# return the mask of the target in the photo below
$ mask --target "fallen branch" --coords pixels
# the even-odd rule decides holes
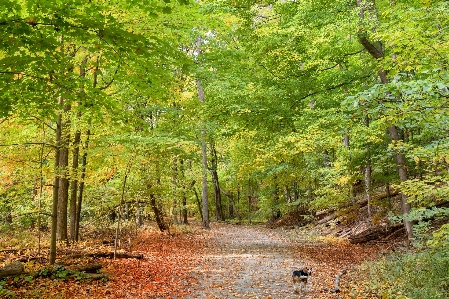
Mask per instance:
[[[72,270],[79,271],[77,272],[91,273],[95,273],[102,268],[102,264],[100,263],[94,263],[92,264],[75,266]]]
[[[23,265],[19,262],[14,263],[10,264],[9,264],[1,268],[0,269],[0,278],[2,278],[10,276],[16,276],[22,274],[24,271]]]
[[[69,256],[73,259],[74,258],[88,257],[99,258],[114,258],[114,252],[102,252],[90,253],[86,253],[81,252],[81,253],[72,254]],[[143,254],[133,254],[123,253],[117,252],[115,258],[128,258],[143,259]]]
[[[402,233],[403,234],[405,234],[405,227],[401,227],[401,228],[397,230],[390,234],[391,235],[386,236],[384,240],[387,241],[391,239],[393,239]]]
[[[93,253],[85,255],[85,256],[89,257],[100,258],[114,258],[114,252],[101,252],[97,253]],[[143,254],[137,254],[137,255],[125,253],[121,253],[117,252],[115,255],[115,258],[128,258],[143,259]]]
[[[343,269],[342,272],[339,273],[336,277],[334,283],[334,288],[331,290],[329,291],[332,293],[339,293],[340,291],[339,285],[341,278],[347,271],[346,269]]]
[[[365,243],[372,240],[376,240],[389,235],[401,229],[404,226],[401,224],[396,224],[398,225],[388,226],[382,226],[382,225],[371,227],[357,234],[353,235],[348,238],[351,244],[358,244]]]
[[[322,219],[317,222],[318,226],[320,224],[326,223],[332,220],[336,217],[335,212],[331,212],[333,213],[328,216]]]

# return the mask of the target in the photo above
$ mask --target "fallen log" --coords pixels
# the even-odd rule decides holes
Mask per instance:
[[[95,273],[102,268],[102,264],[100,263],[92,263],[94,264],[83,265],[79,265],[72,268],[71,269],[79,272],[90,273]]]
[[[47,259],[46,257],[40,256],[35,256],[27,255],[25,256],[20,256],[14,259],[15,261],[22,262],[26,262],[38,260]]]
[[[0,268],[0,278],[2,278],[10,276],[16,276],[22,274],[24,271],[23,265],[19,262],[17,262],[15,263],[10,264],[3,266],[5,267]]]
[[[114,252],[101,252],[97,253],[93,253],[85,255],[85,256],[89,257],[100,258],[114,258]],[[116,253],[115,256],[115,258],[128,258],[143,259],[143,254],[139,254],[135,255],[136,254],[120,253]]]
[[[402,227],[385,237],[386,242],[387,241],[391,239],[393,239],[400,235],[401,233],[404,234],[405,234],[405,227]]]
[[[402,228],[404,226],[401,224],[396,224],[398,225],[388,226],[380,225],[372,227],[371,227],[357,234],[353,235],[352,235],[348,238],[351,244],[358,244],[365,243],[372,240],[376,240],[383,237],[387,236],[398,230]]]
[[[326,217],[322,219],[317,222],[318,226],[320,224],[326,223],[334,219],[335,218],[336,218],[335,212],[331,212],[333,213],[331,214]]]
[[[392,190],[391,190],[389,194],[387,192],[376,194],[374,194],[371,198],[371,203],[383,200],[384,199],[389,197],[393,197],[399,194],[400,193],[399,190],[394,189]],[[365,197],[357,201],[357,204],[360,206],[358,207],[363,207],[367,205],[368,203],[367,197],[366,199]]]

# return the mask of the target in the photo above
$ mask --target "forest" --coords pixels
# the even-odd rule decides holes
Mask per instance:
[[[365,274],[343,283],[342,298],[449,298],[449,17],[449,1],[439,0],[13,0],[0,0],[0,265],[0,298],[77,298],[68,293],[60,297],[52,293],[62,285],[43,295],[19,293],[40,279],[79,277],[82,271],[61,269],[61,255],[74,262],[73,248],[80,248],[88,255],[87,243],[101,241],[112,244],[102,258],[142,259],[124,245],[138,244],[157,255],[178,247],[186,276],[191,262],[188,249],[200,251],[208,247],[201,238],[219,233],[225,224],[238,230],[263,224],[277,231],[281,226],[306,234],[316,228],[333,229],[337,237],[361,246],[392,245],[400,247],[367,264],[362,262],[349,272]],[[180,297],[155,289],[150,297],[139,294],[135,298],[183,298],[183,291],[176,289]],[[21,258],[29,254],[13,280],[6,265]],[[81,298],[126,298],[103,288],[104,292]],[[108,277],[98,273],[86,285],[106,283]],[[242,293],[238,296],[198,298],[247,298]]]

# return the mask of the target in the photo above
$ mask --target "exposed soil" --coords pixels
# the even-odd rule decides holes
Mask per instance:
[[[212,224],[212,229],[208,234],[210,247],[205,250],[197,267],[193,269],[193,273],[198,279],[198,284],[192,287],[192,293],[184,298],[309,298],[349,298],[347,284],[341,283],[342,293],[334,294],[329,292],[334,286],[334,277],[344,269],[351,271],[352,267],[365,260],[374,258],[382,250],[382,246],[372,245],[362,246],[352,245],[344,241],[331,244],[322,242],[311,243],[297,238],[289,238],[287,231],[278,229],[274,230],[259,226],[244,226],[224,224]],[[308,291],[300,295],[294,293],[291,277],[292,272],[306,265],[313,268],[313,272]]]

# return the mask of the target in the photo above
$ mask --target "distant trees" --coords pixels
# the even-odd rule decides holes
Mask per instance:
[[[141,5],[125,0],[114,3],[66,1],[17,2],[6,0],[0,8],[0,98],[0,212],[5,222],[34,222],[36,213],[52,219],[52,246],[50,262],[54,262],[57,236],[61,241],[78,240],[81,219],[104,222],[109,214],[120,212],[121,190],[126,172],[127,181],[122,199],[130,216],[154,218],[163,232],[170,223],[168,216],[186,223],[188,214],[202,218],[204,228],[209,226],[209,212],[218,220],[268,220],[295,208],[311,214],[322,209],[348,207],[366,195],[372,221],[397,204],[377,201],[376,193],[402,193],[402,212],[395,216],[404,222],[411,240],[413,221],[446,215],[449,151],[447,126],[449,119],[447,105],[449,77],[447,73],[447,1],[395,1],[204,1],[200,3],[184,1],[142,1]],[[449,231],[444,227],[435,236],[435,241]],[[125,171],[131,156],[135,166]],[[361,192],[356,192],[360,181],[365,182]]]

